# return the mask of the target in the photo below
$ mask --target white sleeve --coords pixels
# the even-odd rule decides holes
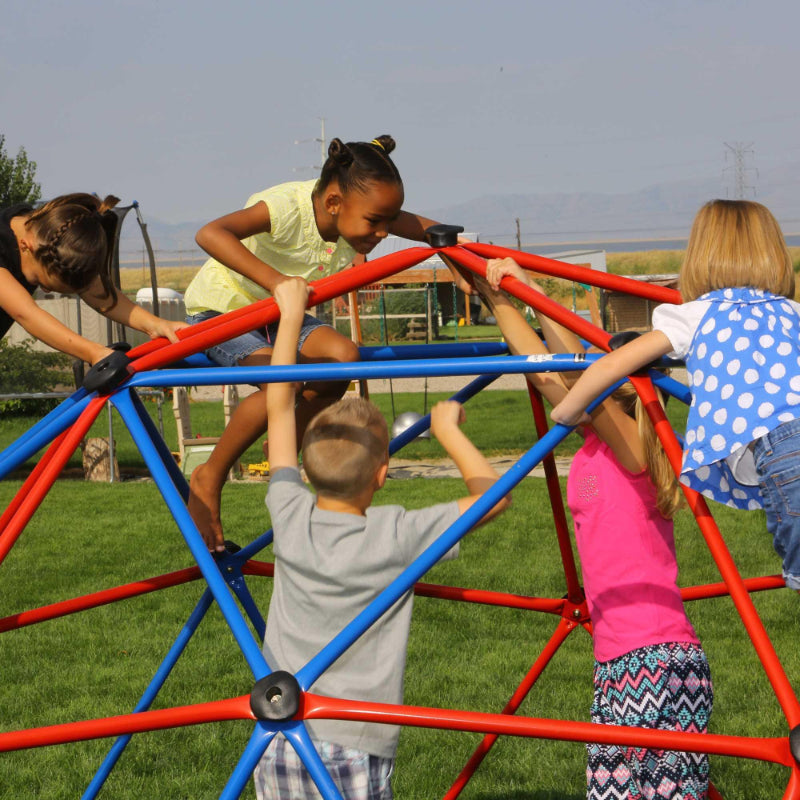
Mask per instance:
[[[684,360],[689,350],[697,328],[702,320],[709,306],[709,301],[692,301],[681,305],[663,304],[656,307],[653,312],[652,319],[652,326],[654,330],[659,330],[667,336],[673,348],[667,357]]]

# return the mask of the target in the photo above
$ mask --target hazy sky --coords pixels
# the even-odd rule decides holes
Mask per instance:
[[[407,207],[421,212],[493,193],[627,191],[668,180],[723,173],[725,142],[753,142],[751,166],[766,169],[800,161],[798,92],[800,16],[798,0],[730,2],[719,0],[534,0],[365,2],[361,0],[263,2],[139,0],[4,0],[0,33],[0,130],[12,155],[22,144],[35,162],[45,197],[76,189],[118,194],[126,202],[137,199],[146,218],[175,222],[206,220],[240,207],[249,194],[285,180],[314,177],[320,156],[318,138],[323,117],[327,136],[361,140],[389,132],[398,142],[395,159],[405,180]]]

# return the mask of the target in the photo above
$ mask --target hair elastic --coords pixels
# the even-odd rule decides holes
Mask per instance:
[[[375,139],[371,140],[371,144],[379,148],[383,151],[385,151],[385,149],[383,145],[379,140]]]

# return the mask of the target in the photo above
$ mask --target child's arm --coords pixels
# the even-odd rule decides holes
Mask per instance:
[[[537,316],[547,343],[547,348],[531,329],[507,296],[498,289],[503,276],[509,275],[518,279],[537,291],[541,291],[529,275],[510,258],[500,260],[492,260],[487,263],[487,283],[480,280],[481,290],[494,314],[512,352],[516,353],[534,352],[583,353],[584,349],[579,337],[571,331],[543,314]],[[644,449],[636,421],[614,398],[608,398],[592,415],[591,424],[597,436],[609,445],[620,463],[632,473],[639,473],[646,466]],[[526,377],[555,406],[567,395],[567,388],[578,380],[580,373],[571,372],[558,375],[543,373]]]
[[[467,437],[459,427],[464,420],[464,411],[462,406],[454,401],[444,401],[436,404],[431,412],[431,430],[455,463],[466,484],[470,496],[459,499],[459,509],[462,514],[478,500],[497,480],[499,476],[483,455]],[[510,503],[510,496],[505,496],[479,521],[483,523],[507,508]]]
[[[606,355],[587,368],[563,401],[554,407],[550,417],[556,422],[567,426],[590,421],[585,412],[586,407],[602,392],[621,379],[640,370],[648,364],[672,351],[673,347],[668,338],[663,332],[656,330],[646,333],[620,348]]]
[[[189,327],[188,323],[160,318],[133,302],[121,292],[117,291],[117,298],[113,305],[108,304],[111,298],[107,295],[100,279],[96,278],[88,288],[80,293],[83,300],[94,309],[108,318],[126,326],[145,333],[152,339],[164,337],[173,342],[178,342],[176,332],[183,328]]]
[[[297,452],[295,410],[295,384],[286,382],[269,384],[266,394],[266,400],[269,434],[268,439],[270,471],[273,472],[282,467],[297,467]],[[271,364],[285,366],[295,364],[299,335],[309,296],[309,287],[303,279],[290,278],[275,286],[275,298],[281,313]]]
[[[94,364],[112,352],[109,348],[91,341],[75,333],[46,311],[40,308],[8,270],[0,267],[0,306],[32,336],[51,347],[81,360]]]
[[[389,232],[397,236],[415,241],[425,242],[425,230],[431,226],[439,224],[435,221],[417,214],[401,210],[395,219],[389,223]],[[471,283],[462,275],[455,264],[448,259],[443,260],[453,276],[457,288],[469,296],[474,293]],[[469,242],[469,238],[458,236],[458,242]]]
[[[515,355],[549,355],[550,351],[504,292],[496,288],[503,276],[496,269],[492,271],[487,264],[487,278],[497,277],[494,289],[491,283],[475,276],[475,283],[478,291],[494,316],[510,350]],[[556,373],[540,372],[526,375],[527,380],[554,406],[567,395],[567,389],[560,375]],[[504,272],[515,277],[520,277],[512,272]]]
[[[284,275],[254,255],[243,245],[241,240],[260,233],[269,233],[271,229],[271,222],[268,208],[265,202],[259,201],[252,206],[231,213],[207,223],[198,232],[195,237],[197,244],[216,260],[272,293],[277,284],[286,279]]]

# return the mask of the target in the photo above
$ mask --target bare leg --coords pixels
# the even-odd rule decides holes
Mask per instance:
[[[267,429],[266,398],[267,385],[250,395],[239,404],[208,460],[194,470],[191,477],[188,509],[210,551],[224,551],[224,537],[220,515],[221,493],[228,473],[236,461]],[[298,360],[302,363],[337,362],[357,361],[359,357],[357,346],[345,337],[328,327],[320,327],[311,332],[303,344]],[[339,399],[347,389],[349,381],[332,381],[308,383],[297,397],[297,425],[298,449],[307,425],[316,413]],[[240,365],[253,366],[270,364],[271,348],[264,348],[241,360]],[[267,446],[263,449],[268,459]]]
[[[245,450],[263,434],[267,426],[266,401],[266,386],[262,386],[260,390],[250,395],[239,403],[221,437],[206,462],[200,465],[191,474],[188,509],[210,551],[224,551],[224,538],[220,515],[221,492],[229,471]],[[241,361],[241,365],[254,366],[270,364],[271,350],[265,348],[254,353]]]
[[[304,342],[299,355],[300,363],[339,363],[359,361],[358,348],[353,342],[329,327],[320,327],[311,332]],[[297,399],[296,414],[298,442],[298,451],[307,426],[311,419],[320,411],[340,399],[345,393],[350,382],[344,381],[310,382],[305,384]]]

